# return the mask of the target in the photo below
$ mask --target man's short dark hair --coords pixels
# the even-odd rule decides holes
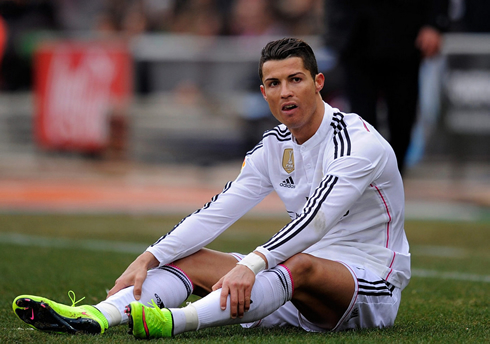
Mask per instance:
[[[285,38],[270,42],[262,49],[259,65],[259,77],[262,82],[263,74],[262,69],[264,63],[270,60],[282,60],[291,57],[299,57],[302,59],[305,69],[308,70],[314,79],[319,72],[318,69],[316,58],[312,49],[307,43],[300,39],[294,38]]]

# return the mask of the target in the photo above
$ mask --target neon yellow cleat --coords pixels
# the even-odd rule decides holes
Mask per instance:
[[[148,307],[137,301],[131,302],[126,308],[126,313],[129,318],[129,334],[133,334],[137,338],[149,339],[153,338],[172,337],[173,333],[173,320],[171,312],[167,308],[160,309],[156,303],[152,300],[153,307]]]
[[[94,307],[88,305],[74,306],[85,298],[75,302],[75,295],[72,290],[68,294],[72,302],[72,306],[64,305],[39,296],[25,295],[18,296],[13,302],[12,306],[15,314],[23,321],[30,326],[39,330],[44,331],[75,334],[75,333],[100,334],[104,332],[108,327],[108,322],[101,312]]]

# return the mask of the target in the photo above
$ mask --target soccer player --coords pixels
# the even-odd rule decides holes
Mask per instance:
[[[103,333],[108,327],[128,323],[132,334],[138,338],[168,337],[208,327],[240,323],[245,327],[294,325],[307,331],[338,331],[352,329],[389,327],[393,325],[400,303],[402,290],[410,280],[410,253],[404,229],[404,194],[403,185],[393,150],[377,131],[357,114],[343,113],[323,101],[319,93],[325,82],[323,74],[319,73],[313,51],[306,42],[294,38],[286,38],[268,43],[262,51],[259,68],[260,89],[273,114],[282,124],[264,133],[263,140],[247,153],[240,174],[204,207],[184,219],[137,258],[116,281],[105,300],[94,306],[77,306],[73,297],[73,306],[63,305],[39,296],[21,295],[14,300],[13,308],[18,317],[30,325],[41,330],[74,333]],[[277,191],[292,219],[268,241],[247,255],[219,252],[203,248],[272,191]],[[203,297],[197,301],[179,308],[191,293]]]

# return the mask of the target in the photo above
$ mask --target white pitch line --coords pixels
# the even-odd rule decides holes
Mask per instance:
[[[430,270],[412,268],[412,276],[418,277],[429,278],[435,278],[448,279],[462,281],[479,282],[490,283],[490,276],[486,275],[482,275],[472,274],[457,272],[445,272]]]
[[[135,244],[117,241],[77,239],[55,238],[21,234],[17,233],[0,233],[0,243],[27,246],[48,247],[65,249],[70,248],[89,250],[103,252],[111,252],[137,254],[142,253],[146,249],[148,245],[142,244]],[[436,278],[456,280],[462,281],[490,283],[490,276],[464,273],[458,272],[441,272],[441,271],[412,268],[412,276],[426,278]]]
[[[443,246],[429,245],[415,245],[410,247],[410,251],[413,256],[426,256],[444,258],[456,258],[454,259],[469,257],[470,251],[466,249],[462,248],[454,247]]]
[[[82,249],[94,251],[138,254],[144,252],[148,246],[144,244],[135,244],[126,242],[102,240],[73,239],[46,237],[13,233],[0,233],[0,243],[5,243],[26,246],[31,246],[66,249],[69,248]]]

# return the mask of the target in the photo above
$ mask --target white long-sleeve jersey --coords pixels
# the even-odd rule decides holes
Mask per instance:
[[[264,244],[256,248],[267,258],[269,268],[273,267],[299,252],[318,254],[323,258],[361,265],[367,267],[395,286],[403,288],[408,284],[410,277],[410,252],[404,229],[404,189],[393,150],[377,131],[356,114],[346,114],[325,104],[325,113],[320,127],[308,141],[299,146],[285,125],[280,125],[265,133],[261,142],[246,155],[241,172],[234,182],[228,182],[223,190],[201,209],[188,216],[148,249],[163,265],[194,253],[209,243],[274,190],[284,203],[292,220]]]

